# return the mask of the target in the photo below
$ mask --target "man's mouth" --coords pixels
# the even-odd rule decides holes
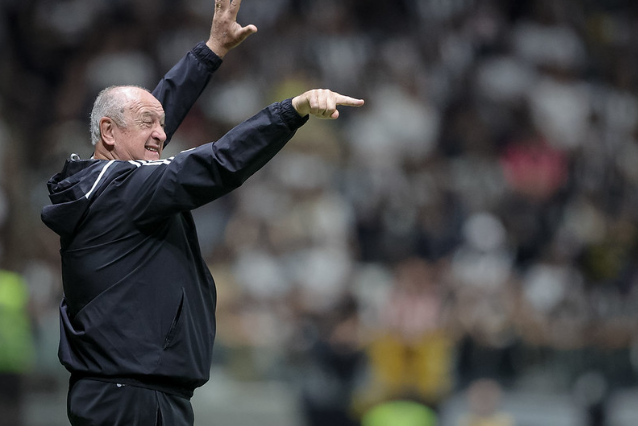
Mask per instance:
[[[151,146],[146,146],[145,149],[152,152],[157,153],[159,153],[159,148]]]

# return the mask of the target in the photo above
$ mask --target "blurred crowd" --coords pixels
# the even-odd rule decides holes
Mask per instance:
[[[634,384],[638,367],[638,71],[638,4],[629,0],[244,0],[238,21],[257,24],[259,32],[230,54],[166,150],[166,156],[214,139],[267,104],[319,86],[367,100],[364,108],[343,112],[338,121],[311,120],[272,162],[234,193],[194,212],[204,253],[218,285],[218,333],[214,366],[237,380],[284,379],[299,387],[304,409],[320,424],[348,425],[348,417],[361,418],[372,406],[399,398],[420,402],[435,412],[450,394],[487,377],[505,388],[561,389],[572,393],[593,411],[616,389]],[[96,93],[107,85],[130,83],[150,88],[195,43],[208,37],[213,0],[2,0],[0,83],[0,267],[22,274],[28,288],[35,351],[33,372],[45,374],[56,369],[57,309],[61,293],[58,241],[39,221],[39,211],[48,201],[45,183],[72,153],[89,158],[88,116]]]

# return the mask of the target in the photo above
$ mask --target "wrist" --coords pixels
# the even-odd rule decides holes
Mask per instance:
[[[223,59],[226,54],[228,53],[229,49],[225,48],[218,43],[212,39],[210,39],[205,43],[208,48],[220,58]]]
[[[299,115],[299,116],[304,117],[308,115],[310,111],[306,111],[305,104],[301,98],[301,94],[292,99],[292,105],[295,110]]]
[[[279,103],[281,115],[283,119],[288,125],[289,129],[296,129],[300,127],[306,123],[309,119],[309,115],[302,116],[297,110],[294,105],[292,97],[285,100]]]

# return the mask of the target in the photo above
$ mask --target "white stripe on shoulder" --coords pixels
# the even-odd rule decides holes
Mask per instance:
[[[133,164],[139,167],[143,165],[153,166],[162,165],[166,165],[170,164],[174,157],[171,157],[167,159],[153,160],[129,160],[129,163]]]
[[[162,160],[158,160],[148,161],[143,164],[145,165],[153,166],[162,165],[167,165],[171,163],[171,159],[166,159]]]
[[[108,169],[114,162],[114,160],[110,160],[102,169],[95,182],[90,190],[85,196],[88,199],[92,193],[96,188],[103,176]]]

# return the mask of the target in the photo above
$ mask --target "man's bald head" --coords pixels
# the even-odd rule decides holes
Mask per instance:
[[[101,91],[96,98],[93,107],[90,120],[91,141],[94,146],[99,142],[101,137],[100,128],[100,120],[104,117],[110,117],[119,127],[126,128],[125,113],[131,99],[136,91],[142,90],[151,93],[146,89],[139,86],[111,86]]]

